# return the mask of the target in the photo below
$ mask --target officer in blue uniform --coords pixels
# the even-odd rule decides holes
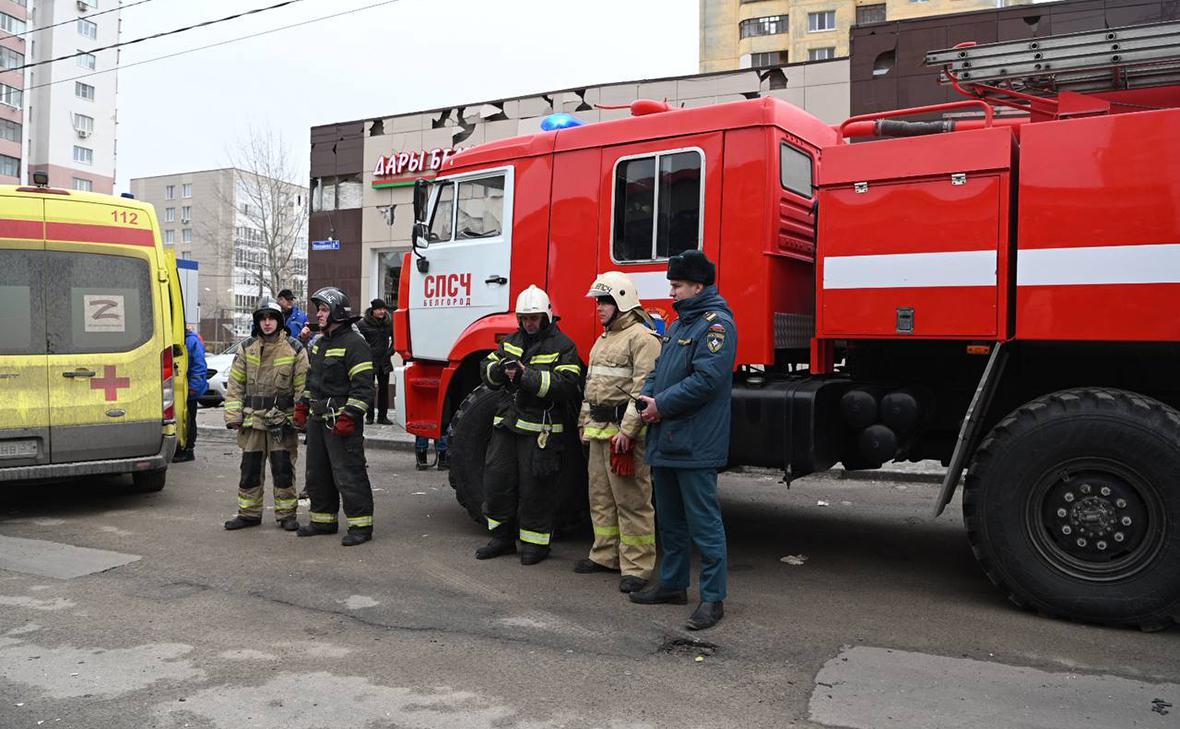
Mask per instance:
[[[738,340],[732,312],[715,285],[716,267],[701,251],[691,250],[670,258],[667,273],[678,318],[667,331],[659,358],[643,389],[641,418],[649,424],[647,460],[652,467],[659,544],[662,554],[659,578],[644,590],[630,593],[630,601],[641,604],[687,604],[692,544],[700,552],[700,602],[685,626],[693,631],[713,627],[723,616],[723,601],[726,596],[727,562],[726,539],[717,493],[717,469],[725,465],[728,457],[732,379]]]

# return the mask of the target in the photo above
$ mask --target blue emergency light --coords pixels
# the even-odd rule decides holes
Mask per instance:
[[[585,122],[568,113],[561,112],[552,114],[544,118],[541,123],[541,129],[545,131],[551,131],[582,126]]]

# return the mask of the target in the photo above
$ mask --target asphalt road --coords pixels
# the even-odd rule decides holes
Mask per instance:
[[[956,505],[936,521],[928,517],[935,484],[806,478],[788,490],[769,476],[724,476],[721,484],[732,560],[726,619],[713,630],[694,635],[680,628],[692,607],[630,605],[611,575],[575,575],[570,568],[589,546],[585,540],[559,542],[550,561],[526,569],[513,557],[478,563],[471,554],[486,536],[456,504],[443,474],[414,472],[411,453],[370,451],[370,474],[376,490],[376,539],[367,545],[345,549],[334,536],[299,539],[271,525],[229,533],[220,524],[234,512],[237,452],[231,443],[205,439],[195,463],[174,465],[163,493],[127,495],[118,479],[4,489],[0,499],[0,620],[0,727],[171,728],[462,727],[1059,727],[1180,727],[1180,630],[1149,634],[1044,619],[1012,607],[978,570],[967,547]]]

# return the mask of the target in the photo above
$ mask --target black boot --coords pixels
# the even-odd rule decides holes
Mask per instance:
[[[342,538],[341,543],[344,546],[355,546],[372,540],[372,528],[362,528],[356,529],[350,528],[345,536]]]
[[[296,534],[300,537],[305,537],[321,535],[334,534],[338,531],[338,524],[323,524],[310,523],[298,527]]]
[[[416,470],[426,470],[429,468],[428,457],[427,459],[428,452],[425,450],[415,450],[416,462]]]
[[[224,523],[224,528],[227,530],[234,530],[261,525],[261,518],[253,519],[243,517],[239,515]]]
[[[378,424],[387,425],[393,425],[393,422],[388,418],[386,414],[382,414],[378,417],[377,422]]]
[[[620,592],[627,593],[631,593],[639,591],[647,587],[648,581],[636,576],[628,575],[620,578],[619,588]]]
[[[514,539],[495,536],[485,546],[478,549],[475,554],[477,560],[482,560],[489,559],[516,552],[516,544]]]
[[[525,543],[521,551],[520,558],[521,565],[529,566],[537,564],[546,559],[550,553],[550,548],[547,546]]]
[[[195,460],[195,455],[192,450],[184,449],[178,449],[175,453],[172,460],[173,463],[190,462]]]
[[[673,604],[682,605],[687,604],[686,589],[674,589],[665,587],[657,581],[653,581],[643,590],[631,592],[628,596],[631,602],[639,604]]]
[[[721,620],[724,614],[723,601],[718,601],[714,602],[702,601],[695,610],[686,623],[686,628],[690,630],[703,630],[711,627]]]
[[[577,561],[574,566],[573,571],[579,574],[587,574],[599,572],[609,572],[618,573],[619,569],[607,567],[588,558],[584,558]]]
[[[370,425],[374,424],[374,419],[372,415],[373,414],[368,414],[365,419],[365,423]]]
[[[288,516],[282,518],[277,521],[277,525],[285,531],[294,531],[298,530],[299,526],[298,522],[295,516]]]
[[[449,466],[448,451],[441,451],[437,453],[436,466],[437,470],[444,471],[449,471]]]

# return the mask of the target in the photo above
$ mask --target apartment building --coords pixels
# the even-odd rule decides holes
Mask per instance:
[[[24,101],[24,71],[11,70],[25,65],[28,24],[28,0],[0,0],[0,183],[19,183],[23,157]]]

